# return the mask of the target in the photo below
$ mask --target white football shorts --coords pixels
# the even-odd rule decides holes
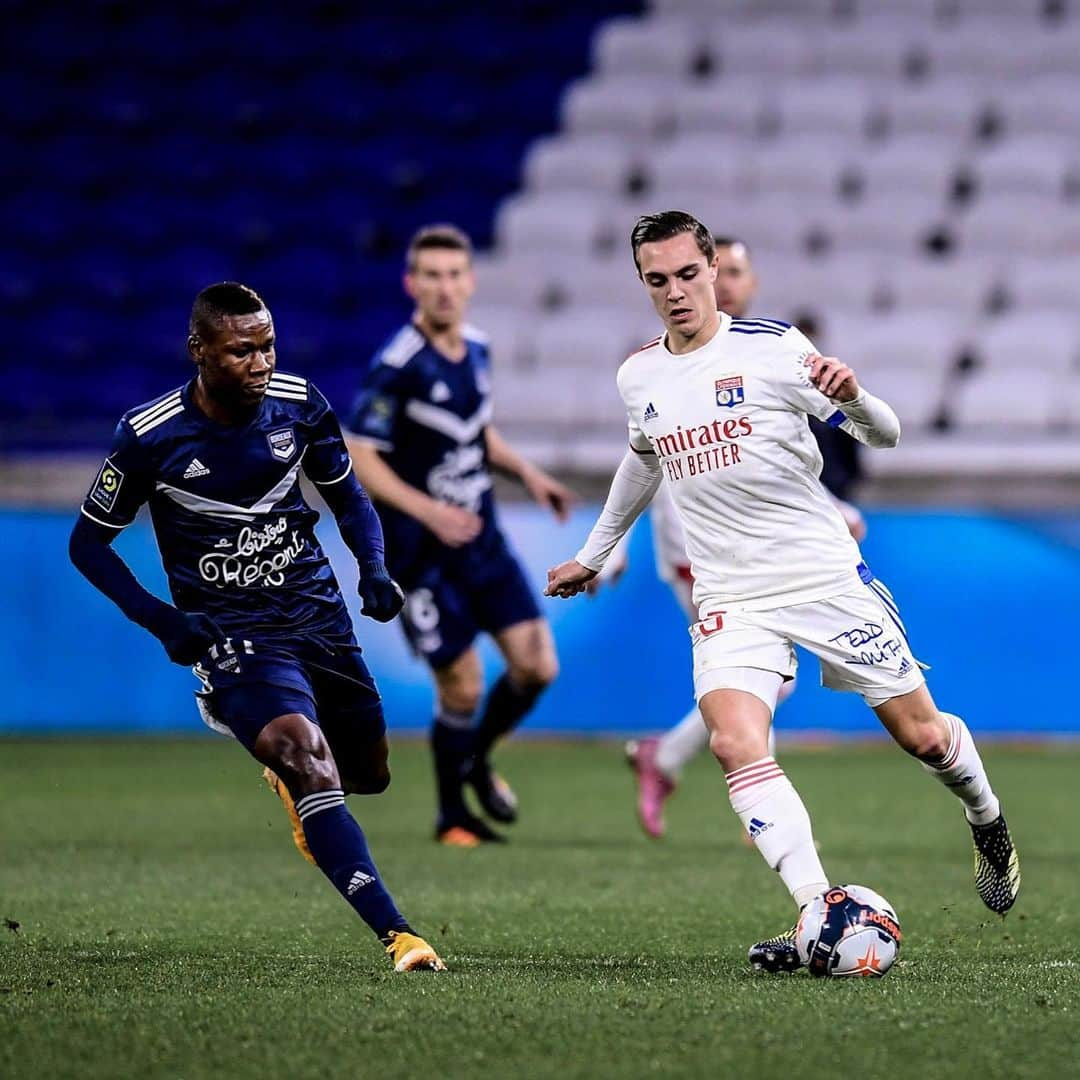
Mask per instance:
[[[693,643],[695,697],[698,701],[711,690],[731,687],[731,669],[746,668],[776,672],[785,679],[793,677],[797,668],[796,643],[819,658],[822,685],[832,689],[859,693],[871,708],[914,690],[926,682],[921,670],[927,667],[913,656],[897,605],[886,586],[876,578],[858,591],[818,601],[761,611],[741,611],[737,605],[701,605],[700,619],[689,628]]]

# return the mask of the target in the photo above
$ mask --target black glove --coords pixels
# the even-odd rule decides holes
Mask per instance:
[[[404,604],[404,595],[399,585],[392,579],[383,563],[378,560],[372,560],[362,566],[358,586],[358,592],[362,600],[361,613],[381,622],[388,622],[398,615]]]
[[[151,631],[161,642],[171,661],[188,667],[200,660],[213,644],[225,640],[226,635],[208,615],[196,612],[188,613],[165,604],[156,615]]]

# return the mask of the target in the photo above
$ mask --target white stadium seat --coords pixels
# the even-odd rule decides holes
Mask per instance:
[[[1066,372],[1076,367],[1080,349],[1080,315],[1045,311],[1021,311],[983,321],[971,340],[971,350],[979,363],[989,369],[1012,372],[1020,380],[1050,372]]]
[[[866,136],[870,111],[863,81],[848,77],[828,77],[781,84],[770,94],[773,106],[778,116],[781,136],[798,139],[821,137],[828,139],[844,138],[856,147]]]
[[[1014,370],[976,372],[957,382],[949,396],[947,411],[953,426],[960,429],[977,429],[999,432],[1003,429],[1024,429],[1042,431],[1060,422],[1063,410],[1057,398],[1058,384],[1047,372],[1027,374]]]
[[[731,85],[720,79],[713,78],[682,87],[670,99],[675,130],[681,135],[705,136],[714,134],[735,135],[750,139],[760,134],[766,123],[768,112],[759,87],[755,86],[736,94],[732,93]]]
[[[958,223],[957,228],[963,254],[993,256],[1003,254],[1054,257],[1075,255],[1080,249],[1080,205],[1037,196],[1030,198],[1015,195],[1001,198],[981,198]]]
[[[539,193],[574,191],[595,192],[612,195],[625,195],[629,179],[635,167],[635,156],[620,137],[593,135],[587,137],[571,138],[556,136],[539,140],[532,145],[526,157],[523,171],[526,184],[530,189]]]
[[[872,372],[876,379],[879,372],[948,372],[968,334],[974,320],[938,309],[910,309],[856,319],[826,318],[829,349],[850,362],[857,371]]]
[[[987,97],[993,111],[1002,120],[1006,139],[1030,135],[1057,135],[1080,138],[1080,111],[1076,106],[1077,81],[1075,76],[1052,74],[1021,82],[998,82],[989,90]]]
[[[684,77],[690,74],[694,57],[701,51],[700,39],[690,24],[683,19],[655,18],[640,19],[628,17],[604,22],[597,31],[593,44],[595,70],[610,76],[648,76],[652,74],[662,74],[673,77]]]
[[[874,95],[882,126],[892,137],[916,134],[942,136],[941,150],[947,153],[955,149],[955,141],[973,137],[976,132],[978,119],[989,98],[988,90],[977,87],[969,81],[950,78],[947,72],[937,78],[914,84],[898,82],[880,88]]]
[[[958,317],[975,317],[984,311],[993,291],[996,278],[996,268],[986,260],[955,258],[939,259],[919,258],[891,261],[885,274],[883,283],[890,299],[898,311],[910,308],[942,308],[954,310]]]
[[[1024,196],[1044,196],[1048,199],[1063,198],[1066,174],[1070,156],[1066,140],[1056,137],[1035,135],[1009,138],[970,158],[969,167],[977,182],[977,192],[980,197],[1010,196],[1016,194]]]
[[[872,144],[851,171],[862,183],[863,198],[869,199],[889,199],[907,193],[920,193],[944,203],[950,192],[961,161],[961,155],[953,141],[926,134],[909,134]]]
[[[1009,258],[998,275],[1001,287],[1012,305],[1018,309],[1058,309],[1080,313],[1080,251],[1072,254],[1052,259],[1034,258]]]
[[[496,220],[496,236],[501,250],[513,252],[530,251],[585,254],[596,251],[612,240],[610,224],[611,203],[598,194],[585,197],[579,193],[576,197],[561,194],[545,196],[520,195],[507,200],[500,206]]]
[[[617,135],[636,141],[653,137],[670,124],[674,106],[669,82],[664,78],[644,78],[640,75],[615,73],[607,77],[592,77],[575,82],[562,97],[563,126],[571,134],[588,134]]]

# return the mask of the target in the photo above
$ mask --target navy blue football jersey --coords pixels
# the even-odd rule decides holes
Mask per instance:
[[[455,362],[436,350],[416,326],[410,323],[400,329],[376,354],[366,374],[346,427],[354,434],[375,446],[398,477],[438,500],[472,510],[482,517],[485,529],[466,549],[446,549],[414,519],[382,503],[378,507],[386,538],[387,565],[406,587],[416,570],[433,560],[477,560],[500,539],[495,514],[485,432],[492,417],[487,337],[469,326],[465,328],[466,356]]]
[[[343,481],[353,468],[337,420],[323,395],[303,378],[275,371],[263,401],[247,425],[221,425],[210,419],[191,401],[194,381],[124,415],[116,429],[113,445],[83,505],[82,513],[98,523],[119,530],[131,523],[142,504],[147,502],[174,603],[182,610],[207,612],[228,632],[280,637],[306,633],[351,634],[351,621],[336,578],[313,530],[319,515],[305,501],[299,485],[300,468],[318,486]]]

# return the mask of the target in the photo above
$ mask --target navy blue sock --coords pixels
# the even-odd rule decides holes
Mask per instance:
[[[474,734],[471,726],[472,718],[469,714],[443,710],[434,720],[430,737],[436,776],[440,827],[456,820],[460,821],[468,813],[464,802],[462,788],[462,775],[465,762],[471,757]]]
[[[513,683],[508,674],[504,673],[496,682],[489,693],[474,740],[473,755],[479,761],[484,761],[496,740],[515,728],[531,709],[545,687],[534,685],[522,689]]]
[[[388,943],[388,932],[410,929],[381,880],[360,827],[344,805],[344,792],[338,788],[308,795],[296,800],[295,805],[303,826],[309,849],[318,866],[357,913],[384,943]]]

